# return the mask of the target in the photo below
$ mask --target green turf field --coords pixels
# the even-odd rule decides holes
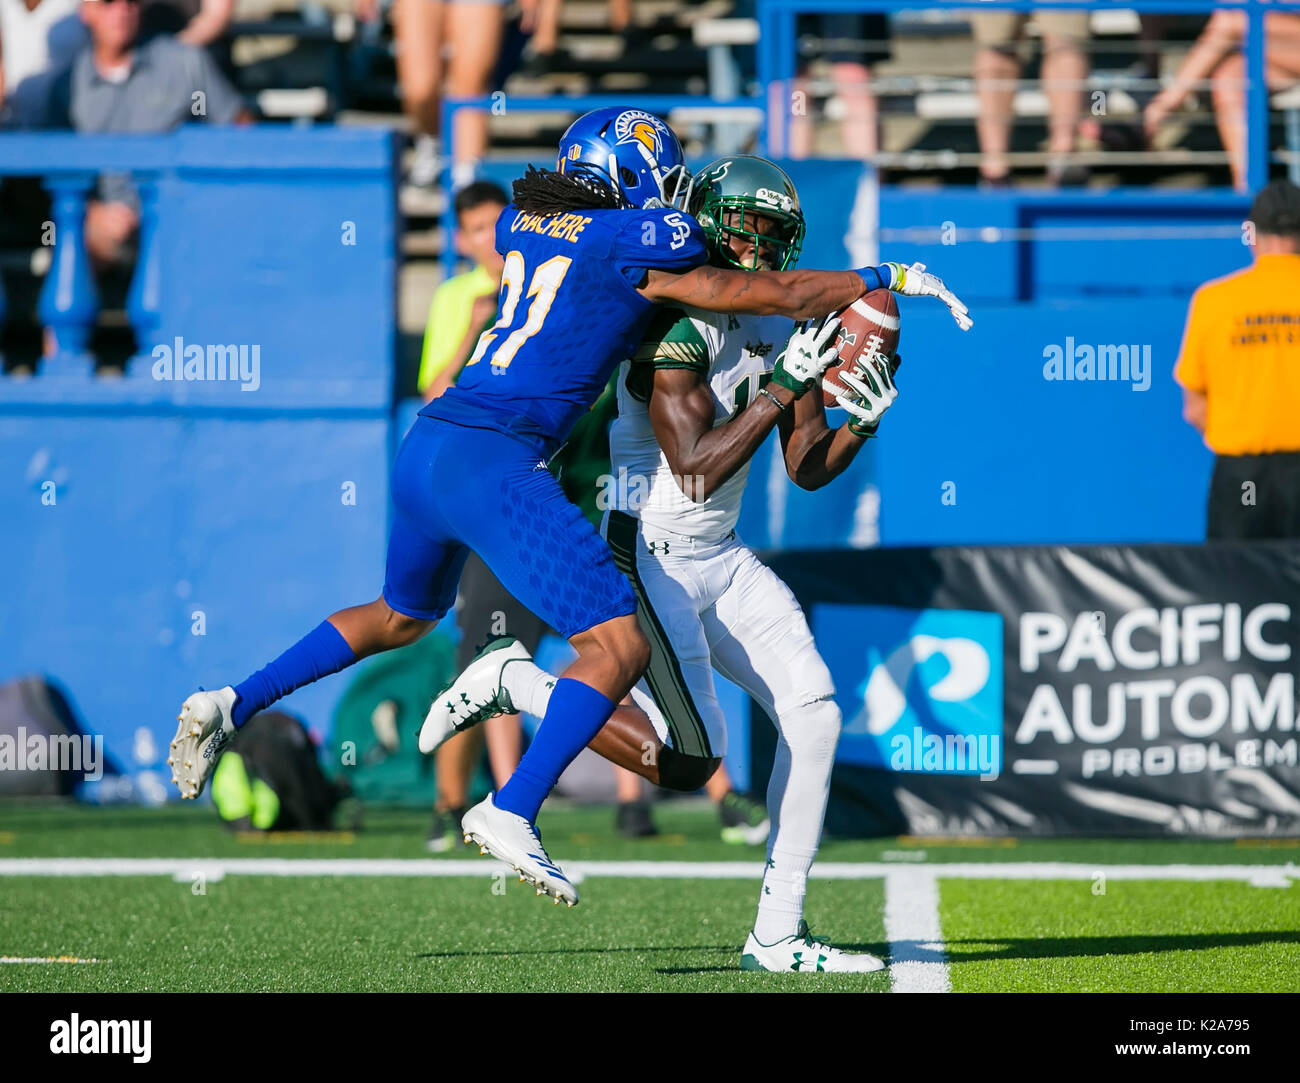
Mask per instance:
[[[0,805],[0,958],[96,960],[0,963],[0,990],[447,990],[702,991],[827,989],[881,992],[912,987],[976,991],[1148,991],[1293,990],[1300,987],[1300,871],[1300,839],[1255,843],[1106,840],[991,840],[965,845],[929,839],[827,840],[809,886],[807,914],[815,931],[831,942],[888,957],[891,970],[870,975],[750,974],[736,968],[757,899],[761,851],[721,843],[713,810],[691,802],[658,806],[659,838],[629,842],[614,835],[610,809],[548,808],[540,824],[554,858],[584,874],[580,907],[558,908],[468,849],[434,859],[424,852],[425,812],[373,809],[357,834],[271,840],[230,835],[206,808],[99,809],[49,805]],[[39,876],[11,859],[80,859],[74,866],[41,865]],[[145,875],[116,861],[164,858]]]

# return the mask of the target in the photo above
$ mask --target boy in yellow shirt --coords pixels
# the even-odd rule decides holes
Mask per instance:
[[[435,290],[429,310],[417,386],[426,401],[432,400],[454,383],[485,325],[495,317],[504,259],[495,248],[495,225],[509,198],[501,187],[491,182],[477,181],[460,190],[453,199],[457,225],[453,239],[457,253],[474,262],[473,270],[448,279]]]

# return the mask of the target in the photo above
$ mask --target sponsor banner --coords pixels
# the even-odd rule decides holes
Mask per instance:
[[[1202,546],[1135,546],[914,549],[780,554],[771,563],[799,597],[835,682],[844,720],[828,823],[834,830],[862,832],[1063,834],[1078,833],[1203,835],[1300,834],[1300,741],[1296,681],[1300,642],[1300,546],[1283,543],[1221,543]]]

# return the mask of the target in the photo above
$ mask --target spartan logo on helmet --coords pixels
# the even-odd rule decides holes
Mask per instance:
[[[662,122],[651,114],[640,110],[625,110],[614,119],[613,132],[617,144],[639,143],[656,162],[663,153],[664,142],[661,130]]]

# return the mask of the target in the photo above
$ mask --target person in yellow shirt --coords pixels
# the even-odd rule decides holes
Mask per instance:
[[[1300,186],[1278,179],[1258,192],[1246,229],[1253,231],[1253,267],[1204,284],[1193,295],[1175,377],[1184,390],[1184,418],[1200,432],[1216,457],[1208,501],[1207,535],[1210,539],[1300,538]]]
[[[429,310],[418,377],[418,387],[426,402],[437,397],[454,383],[485,325],[495,318],[504,259],[495,249],[495,223],[510,200],[504,190],[493,182],[477,181],[461,189],[453,199],[457,225],[453,240],[457,252],[474,263],[473,270],[450,278],[435,290]]]

